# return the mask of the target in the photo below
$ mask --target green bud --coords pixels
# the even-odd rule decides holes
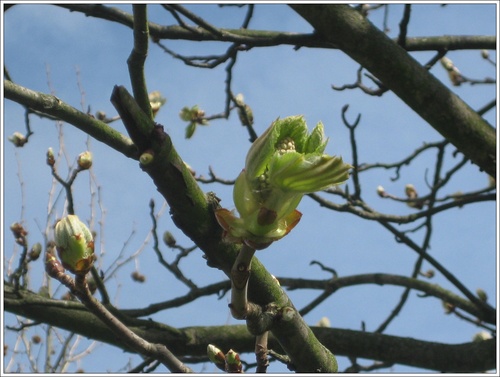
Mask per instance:
[[[55,227],[55,240],[58,254],[63,266],[67,269],[76,274],[84,274],[88,272],[92,266],[95,259],[94,250],[94,241],[91,233],[85,224],[75,215],[68,215],[57,223]]]
[[[477,295],[481,301],[486,302],[487,302],[488,297],[486,293],[483,289],[479,288],[476,291]]]
[[[55,162],[55,158],[53,149],[50,146],[47,151],[46,157],[46,161],[49,166],[54,166]]]
[[[39,243],[35,243],[28,254],[28,256],[30,260],[34,261],[38,259],[41,253],[42,249],[42,245]]]
[[[154,160],[154,152],[150,149],[141,154],[141,155],[139,159],[140,163],[144,166],[147,166],[151,164]]]
[[[166,245],[170,247],[172,247],[176,245],[176,240],[170,231],[165,231],[163,235],[163,240]]]
[[[185,131],[185,137],[186,139],[190,139],[193,135],[196,129],[197,125],[195,122],[190,122],[186,128]]]
[[[324,136],[323,124],[319,123],[309,135],[303,116],[293,116],[276,120],[252,145],[246,157],[245,168],[236,180],[233,192],[233,199],[240,218],[224,208],[216,211],[217,220],[224,230],[225,237],[232,242],[244,242],[255,249],[262,249],[286,235],[300,220],[301,214],[296,209],[304,194],[322,190],[345,182],[349,176],[350,165],[343,162],[341,157],[327,155],[323,153],[328,141]]]
[[[217,347],[211,344],[210,343],[207,347],[207,355],[212,362],[220,369],[224,371],[225,371],[225,364],[226,360],[225,356],[221,350]]]
[[[188,139],[192,137],[196,129],[197,125],[208,125],[208,121],[205,117],[205,112],[200,109],[198,105],[196,105],[190,108],[186,107],[182,108],[179,115],[182,120],[189,122],[188,126],[186,127],[185,134],[185,138]]]
[[[92,165],[92,155],[90,151],[87,151],[83,152],[78,156],[77,163],[80,169],[83,170],[89,169]]]
[[[239,354],[233,350],[231,349],[226,353],[225,357],[226,365],[226,371],[229,373],[241,373],[242,371],[242,365]]]

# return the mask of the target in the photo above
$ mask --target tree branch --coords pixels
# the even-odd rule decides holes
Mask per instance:
[[[149,99],[144,71],[144,66],[148,51],[149,32],[147,18],[147,4],[133,4],[134,20],[134,46],[127,61],[129,69],[129,73],[135,99],[144,113],[151,119],[153,119],[153,115]]]
[[[186,28],[178,25],[166,26],[148,22],[149,32],[154,39],[171,39],[195,41],[222,41],[248,45],[254,47],[263,47],[283,45],[317,48],[326,48],[330,49],[338,47],[318,36],[314,33],[290,33],[286,32],[242,29],[229,29],[219,28],[217,34],[211,30]],[[496,50],[496,36],[437,36],[435,37],[411,37],[406,39],[405,46],[407,51],[465,50],[469,49],[478,50],[487,49]],[[102,5],[80,4],[57,4],[58,6],[90,16],[119,23],[133,29],[133,15],[116,8]]]
[[[111,98],[136,146],[146,146],[152,158],[147,164],[141,164],[141,168],[151,177],[158,190],[169,204],[173,222],[205,253],[210,265],[222,269],[228,277],[240,247],[221,241],[222,230],[215,219],[214,210],[219,201],[214,194],[205,195],[188,168],[176,151],[170,138],[163,130],[163,126],[156,124],[144,114],[124,87],[116,87]],[[331,355],[316,339],[300,315],[289,321],[275,321],[271,330],[289,356],[299,372],[308,372],[319,370],[326,372],[332,371]],[[252,272],[250,279],[248,296],[249,300],[263,308],[272,303],[280,307],[294,307],[290,300],[259,261],[254,257]]]
[[[122,108],[129,110],[121,115],[135,143],[104,123],[75,109],[54,96],[33,91],[5,80],[5,97],[32,108],[56,117],[74,125],[91,136],[130,157],[137,159],[139,151],[134,143],[138,145],[141,153],[141,146],[152,146],[156,154],[152,164],[144,168],[154,181],[160,193],[165,197],[171,208],[172,217],[177,226],[203,250],[210,265],[222,269],[228,277],[239,248],[221,241],[221,229],[216,220],[212,209],[219,203],[214,194],[206,196],[200,188],[191,173],[175,150],[169,136],[140,110],[136,104],[132,113],[128,105]],[[275,323],[272,332],[286,351],[299,371],[329,370],[330,357],[324,352],[315,352],[322,347],[300,315],[296,315],[293,321],[282,321]],[[293,307],[291,301],[277,284],[271,275],[258,260],[254,258],[248,293],[249,300],[262,307],[274,302],[281,307]],[[135,123],[134,119],[141,119],[141,123]]]
[[[55,96],[34,91],[16,84],[8,80],[4,80],[4,92],[5,98],[12,100],[24,106],[42,113],[50,115],[69,123],[73,125],[89,135],[123,154],[128,157],[138,159],[137,149],[130,139],[109,126],[109,125],[97,119],[70,106]]]
[[[325,40],[337,45],[344,52],[367,69],[433,127],[453,144],[465,155],[491,176],[496,178],[496,130],[416,61],[402,48],[374,26],[356,10],[347,5],[333,4],[324,5],[292,4],[292,8],[309,22]]]
[[[443,372],[478,372],[494,369],[496,364],[496,339],[460,344],[446,344],[364,332],[331,328],[313,327],[313,332],[324,345],[338,355],[350,356],[401,364]],[[11,285],[4,283],[4,303],[7,311],[92,338],[131,351],[118,341],[112,331],[79,303],[50,299],[26,290],[20,290],[17,294]],[[253,352],[255,345],[254,337],[249,333],[244,325],[230,326],[190,327],[176,329],[148,320],[140,321],[134,319],[131,325],[126,319],[120,318],[132,331],[149,342],[167,345],[175,355],[205,356],[207,343],[215,344],[225,348],[235,347],[241,352]],[[280,352],[280,347],[275,337],[270,336],[269,347]]]

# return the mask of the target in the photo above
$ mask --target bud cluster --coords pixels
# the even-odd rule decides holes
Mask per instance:
[[[223,229],[226,239],[231,242],[243,242],[255,249],[263,249],[273,242],[285,236],[300,221],[301,213],[296,209],[304,194],[322,190],[345,182],[349,176],[350,165],[344,163],[340,157],[323,154],[328,140],[324,137],[323,125],[319,123],[310,134],[302,116],[293,116],[276,120],[252,145],[247,155],[245,167],[236,180],[233,192],[233,200],[241,218],[238,218],[227,209],[217,209],[216,214],[217,220]]]
[[[207,345],[207,354],[210,360],[220,369],[228,373],[242,373],[243,367],[238,353],[231,349],[225,354],[217,347],[211,344]]]
[[[282,155],[288,152],[295,151],[295,143],[293,139],[291,137],[287,136],[276,144],[276,151],[281,155]]]

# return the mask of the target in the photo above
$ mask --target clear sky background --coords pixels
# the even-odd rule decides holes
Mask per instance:
[[[16,131],[25,133],[23,107],[5,100],[3,116],[3,255],[4,273],[16,268],[20,250],[7,226],[21,220],[29,232],[29,243],[44,242],[44,230],[64,214],[65,195],[60,185],[55,184],[44,159],[48,147],[61,152],[59,164],[63,178],[79,153],[89,148],[94,156],[93,169],[78,176],[74,186],[76,214],[97,231],[98,265],[106,272],[136,252],[139,257],[117,269],[107,283],[112,299],[120,308],[137,308],[183,295],[189,290],[159,265],[150,243],[149,201],[154,198],[157,212],[165,204],[152,182],[139,168],[137,162],[127,158],[72,127],[30,115],[33,134],[25,148],[16,148],[6,139]],[[261,133],[276,118],[303,113],[310,129],[321,120],[330,139],[327,153],[341,155],[348,162],[352,161],[348,132],[341,120],[341,108],[348,103],[347,117],[352,121],[362,113],[358,134],[359,161],[363,162],[398,162],[424,143],[439,141],[443,138],[390,91],[381,98],[368,96],[357,90],[334,92],[330,86],[354,83],[358,65],[340,51],[286,47],[256,48],[239,54],[233,73],[233,93],[243,93],[254,114],[256,132]],[[52,93],[79,110],[103,111],[110,116],[117,114],[109,100],[114,85],[130,86],[126,61],[133,45],[132,30],[122,25],[90,17],[50,5],[17,5],[4,15],[4,62],[14,82],[37,91]],[[314,259],[336,270],[340,276],[377,272],[409,276],[418,255],[394,241],[394,237],[375,222],[368,222],[349,214],[328,212],[306,197],[298,207],[303,214],[301,222],[287,237],[256,255],[276,277],[331,278],[310,262]],[[180,108],[197,104],[209,115],[224,111],[225,66],[204,70],[188,67],[151,44],[145,70],[149,91],[159,90],[168,101],[155,120],[165,126],[182,158],[199,174],[207,176],[210,165],[220,178],[234,179],[241,170],[249,145],[247,132],[233,113],[229,120],[212,121],[208,127],[199,127],[190,141],[184,138],[185,123],[179,119]],[[431,254],[473,291],[481,287],[496,307],[496,203],[486,202],[436,215],[431,246]],[[311,325],[327,315],[333,327],[359,330],[364,320],[367,332],[375,330],[393,310],[402,292],[401,288],[361,286],[341,290],[304,318]],[[437,4],[413,5],[408,35],[412,37],[444,35],[496,35],[496,4],[442,5]],[[457,318],[445,315],[438,299],[420,298],[413,291],[406,307],[385,333],[440,342],[461,343],[470,341],[478,329]],[[376,186],[381,185],[390,193],[404,198],[404,186],[411,182],[422,195],[426,193],[426,178],[432,178],[435,152],[425,154],[401,171],[401,179],[391,182],[394,171],[361,174],[364,198],[371,207],[383,213],[405,215],[415,210],[376,196]],[[231,318],[227,308],[228,297],[199,299],[196,304],[154,315],[154,319],[177,327],[241,323]],[[250,28],[311,33],[311,27],[284,4],[258,4]],[[71,373],[81,366],[87,372],[118,371],[126,367],[123,352],[102,344],[87,358],[68,367]],[[218,27],[238,28],[243,21],[245,10],[204,4],[186,6]],[[447,54],[467,78],[496,77],[496,68],[481,58],[479,50]],[[227,279],[219,270],[207,268],[198,250],[180,264],[183,270],[198,286]],[[487,176],[470,164],[451,181],[446,193],[475,191],[488,186]],[[496,97],[495,85],[465,85],[451,88],[474,109],[480,109]],[[226,51],[228,44],[164,41],[169,48],[186,55],[210,55]],[[159,222],[160,233],[170,230],[182,246],[190,247],[193,243],[175,228],[165,207]],[[404,6],[391,3],[388,14],[389,36],[396,37]],[[45,282],[42,260],[30,265],[30,288],[36,291]],[[225,207],[233,208],[231,187],[214,184],[202,187],[206,191],[215,191]],[[299,310],[321,292],[303,290],[288,292]],[[158,5],[147,7],[151,21],[163,24],[174,24],[172,17]],[[431,72],[451,87],[446,71],[438,63]],[[137,269],[147,277],[143,285],[132,281],[130,274]],[[381,29],[383,22],[383,11],[375,11],[369,18]],[[420,63],[427,63],[435,52],[412,53]],[[439,273],[431,281],[457,292]],[[459,161],[448,147],[445,170]],[[496,128],[496,108],[484,116]],[[5,340],[13,350],[15,334],[7,330]],[[162,245],[165,258],[172,262],[176,254]],[[196,371],[214,372],[214,366],[194,365]],[[18,325],[13,315],[5,314],[5,325]],[[281,365],[274,363],[269,372],[287,371]],[[397,365],[397,372],[412,372],[416,369]],[[339,358],[340,371],[350,364],[345,358]],[[90,343],[83,338],[77,348],[83,351]],[[420,244],[423,232],[409,233]],[[120,120],[111,125],[126,134]],[[130,355],[131,365],[137,365],[140,358]],[[131,13],[132,5],[118,6]],[[65,292],[59,288],[54,294],[58,298]]]

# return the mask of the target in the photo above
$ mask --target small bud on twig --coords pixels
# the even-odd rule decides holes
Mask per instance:
[[[477,295],[481,301],[486,302],[487,302],[488,297],[486,293],[483,289],[479,288],[476,291]]]
[[[52,147],[48,148],[46,156],[46,161],[49,166],[54,166],[55,162],[55,158],[54,153]]]
[[[387,194],[383,186],[379,185],[377,188],[377,194],[381,197],[386,197],[387,195]]]
[[[19,132],[14,132],[14,134],[10,137],[7,139],[10,141],[17,147],[22,147],[27,142],[27,138],[22,134]]]
[[[163,240],[166,245],[170,247],[172,247],[176,245],[176,240],[173,235],[169,231],[165,231],[163,235]]]
[[[441,58],[441,63],[443,67],[447,70],[451,83],[455,86],[460,86],[465,80],[458,69],[450,59],[446,57],[442,57],[444,58]]]
[[[77,162],[80,169],[83,170],[89,169],[92,165],[92,155],[90,151],[84,151],[86,152],[82,152],[78,157]]]
[[[133,281],[141,283],[144,283],[146,279],[146,277],[137,271],[134,271],[131,275]]]
[[[11,224],[10,228],[13,233],[14,236],[17,244],[21,246],[27,246],[27,243],[26,236],[28,233],[20,223],[16,222],[16,223]]]
[[[407,184],[405,187],[405,192],[409,200],[407,203],[408,206],[413,208],[422,209],[424,203],[421,201],[415,200],[413,200],[418,198],[418,194],[413,184]]]
[[[28,254],[29,260],[34,261],[38,259],[41,253],[42,249],[42,245],[39,243],[35,243]]]

